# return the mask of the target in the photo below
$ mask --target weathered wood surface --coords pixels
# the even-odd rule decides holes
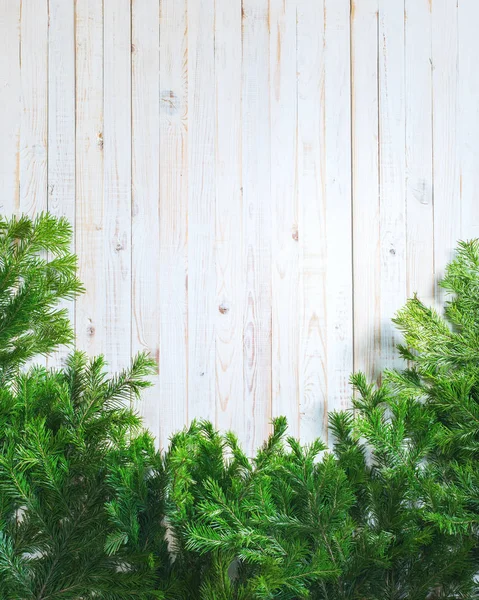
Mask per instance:
[[[4,214],[49,210],[72,220],[86,294],[69,308],[77,332],[77,346],[91,353],[105,353],[112,369],[122,368],[136,351],[148,349],[158,362],[158,372],[138,409],[162,446],[171,433],[193,418],[208,418],[222,428],[234,428],[250,452],[268,435],[271,417],[285,413],[293,433],[306,441],[327,434],[327,412],[349,405],[349,373],[359,368],[376,378],[383,367],[397,364],[396,335],[389,318],[415,290],[430,303],[441,300],[437,282],[459,238],[478,236],[479,74],[474,65],[479,43],[475,28],[479,6],[472,0],[188,0],[0,0],[0,179]],[[57,364],[65,355],[64,348],[47,362]]]

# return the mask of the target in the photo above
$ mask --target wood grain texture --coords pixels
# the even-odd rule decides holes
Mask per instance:
[[[103,239],[106,271],[106,282],[105,297],[96,301],[104,303],[105,311],[104,333],[106,340],[105,350],[112,371],[128,366],[131,354],[131,160],[131,22],[130,0],[115,0],[115,2],[104,1],[103,29],[104,33],[104,118],[103,141],[104,165],[104,203],[108,213],[104,223],[105,235]]]
[[[350,9],[348,0],[325,0],[325,21],[324,25],[325,65],[324,77],[325,105],[324,111],[325,165],[325,197],[327,216],[326,242],[327,246],[326,303],[328,407],[329,411],[349,408],[351,392],[349,380],[353,367],[353,329],[352,217],[351,162],[351,101],[350,62],[351,46],[349,21]],[[323,431],[323,436],[327,440],[327,431]]]
[[[21,8],[21,34],[20,41],[21,87],[20,150],[20,196],[19,211],[32,216],[47,209],[47,155],[48,133],[48,83],[49,79],[48,66],[48,0],[22,1]]]
[[[187,292],[188,288],[187,255],[188,220],[188,140],[187,136],[188,90],[187,0],[163,0],[161,4],[160,23],[160,263],[159,277],[161,299],[158,311],[160,323],[159,391],[160,411],[160,443],[165,446],[171,433],[184,425],[188,420],[187,406],[188,398],[188,353]]]
[[[205,0],[201,3],[193,2],[188,5],[188,195],[188,386],[194,393],[188,395],[188,418],[214,420],[216,411],[215,404],[215,313],[216,279],[214,246],[215,240],[215,205],[216,197],[215,174],[216,165],[215,144],[216,134],[215,111],[215,0]]]
[[[434,300],[434,213],[433,206],[432,81],[432,24],[429,0],[405,0],[405,107],[406,163],[407,248],[407,294],[409,298],[415,293],[430,306]]]
[[[379,92],[378,88],[379,16],[378,0],[352,1],[351,16],[352,152],[353,220],[354,323],[354,369],[364,371],[371,379],[379,376],[381,365],[381,255],[379,173]]]
[[[286,415],[292,435],[299,435],[299,373],[298,368],[300,332],[298,316],[300,312],[299,277],[300,244],[299,239],[299,210],[297,182],[297,141],[298,127],[296,57],[297,52],[296,1],[285,3],[281,0],[273,0],[270,4],[270,78],[271,140],[272,258],[272,416]]]
[[[21,106],[19,152],[19,197],[18,212],[26,214],[32,217],[48,209],[47,193],[48,149],[48,83],[49,79],[48,64],[48,0],[21,2],[20,25],[20,58]],[[47,357],[41,357],[36,361],[46,367]]]
[[[352,318],[351,185],[350,52],[349,2],[326,2],[315,4],[299,2],[298,19],[298,119],[299,143],[298,166],[298,193],[300,200],[300,215],[299,238],[301,250],[301,311],[302,315],[300,365],[300,431],[303,439],[310,441],[319,435],[328,440],[327,411],[347,407],[350,398],[349,379],[352,368],[353,323]]]
[[[74,224],[75,218],[75,13],[75,0],[49,0],[48,67],[49,76],[48,81],[48,211],[56,215],[64,216]]]
[[[458,99],[458,81],[457,72],[458,50],[458,14],[457,3],[446,0],[435,0],[432,4],[432,53],[433,81],[432,102],[433,136],[434,242],[435,292],[436,302],[439,308],[444,301],[445,291],[437,285],[444,274],[445,266],[451,259],[458,240],[461,236],[461,216],[463,208],[460,193],[460,174],[457,149]]]
[[[215,10],[215,80],[216,102],[215,112],[216,126],[216,213],[215,236],[216,296],[214,309],[216,314],[215,331],[216,377],[216,424],[223,429],[235,429],[242,437],[246,431],[245,414],[243,407],[244,386],[243,375],[244,362],[243,349],[243,318],[245,307],[245,270],[243,212],[242,161],[242,22],[241,5],[235,0],[217,0]]]
[[[75,230],[75,15],[74,0],[49,0],[48,69],[48,171],[47,175],[48,183],[48,211],[57,216],[67,217]],[[72,348],[61,347],[48,358],[48,366],[60,366]],[[70,321],[75,322],[75,301],[66,301],[62,306],[68,309]],[[72,251],[75,251],[74,239]]]
[[[251,452],[262,443],[269,430],[271,415],[271,387],[272,365],[271,334],[271,242],[272,238],[271,209],[270,103],[269,99],[270,73],[269,44],[270,23],[269,0],[243,0],[243,38],[242,127],[243,209],[244,249],[246,264],[246,277],[244,326],[244,392],[243,409],[245,413],[245,430],[243,435],[247,452]]]
[[[132,353],[147,352],[158,362],[160,349],[160,322],[158,317],[161,295],[158,274],[160,270],[160,213],[159,209],[160,185],[159,177],[160,147],[159,131],[160,101],[159,74],[160,70],[159,35],[159,5],[157,0],[134,0],[132,6],[132,215]],[[160,404],[158,395],[159,373],[153,379],[154,386],[145,391],[138,408],[148,428],[158,438],[160,422]]]
[[[321,433],[323,437],[327,433],[328,389],[327,373],[328,369],[327,338],[327,253],[326,150],[325,125],[326,115],[325,90],[325,9],[324,2],[311,3],[306,0],[301,0],[298,6],[298,192],[300,205],[298,239],[301,245],[300,270],[300,323],[299,390],[300,430],[302,438],[310,441]]]
[[[86,286],[86,293],[77,299],[75,329],[77,347],[91,355],[104,353],[106,349],[105,325],[106,263],[104,254],[105,224],[106,217],[103,194],[104,137],[103,132],[103,12],[102,3],[95,0],[77,0],[75,5],[76,67],[76,134],[75,138],[76,152],[76,226],[75,247],[79,257],[79,276]]]
[[[475,29],[479,8],[474,0],[51,0],[0,0],[0,178],[3,213],[34,213],[48,209],[73,221],[81,277],[88,291],[70,309],[79,348],[93,354],[104,353],[113,371],[127,365],[132,354],[145,349],[158,361],[158,371],[138,408],[161,447],[167,445],[169,436],[194,418],[210,418],[222,429],[235,429],[249,454],[265,440],[273,415],[286,414],[291,432],[308,442],[320,435],[328,442],[328,411],[350,406],[350,371],[362,369],[375,381],[385,366],[401,365],[394,345],[400,340],[389,320],[414,291],[429,304],[445,298],[436,285],[460,238],[478,237],[479,79],[475,66],[479,42]],[[47,363],[58,364],[66,353],[63,349]]]
[[[20,145],[21,85],[21,38],[20,34],[21,24],[21,0],[3,0],[0,4],[0,103],[2,110],[0,121],[0,188],[2,192],[2,198],[0,202],[0,209],[3,214],[10,214],[18,212],[20,202],[19,193]]]
[[[399,29],[398,24],[405,19],[404,4],[400,2],[391,3],[386,0],[380,0],[378,29],[379,47],[379,152],[380,214],[379,218],[380,236],[380,280],[381,366],[389,368],[400,367],[403,361],[399,359],[396,347],[401,338],[391,321],[397,310],[406,300],[407,289],[406,252],[406,217],[405,96],[405,48],[404,27]]]
[[[477,68],[477,58],[479,50],[479,39],[474,24],[477,17],[477,4],[471,0],[462,0],[458,7],[458,61],[457,65],[458,81],[457,106],[457,137],[459,169],[459,199],[461,203],[461,239],[479,238],[479,204],[477,196],[479,188],[479,171],[477,167],[479,158],[479,111],[478,107],[479,89],[479,74]],[[455,207],[458,199],[454,197]]]

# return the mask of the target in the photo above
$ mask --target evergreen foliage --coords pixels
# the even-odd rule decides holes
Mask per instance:
[[[129,406],[130,397],[145,386],[144,377],[151,368],[150,360],[140,354],[129,368],[115,377],[106,377],[102,358],[87,360],[83,354],[74,353],[62,372],[49,372],[40,366],[18,376],[13,389],[1,388],[0,396],[0,598],[7,600],[87,599],[100,597],[110,600],[162,597],[153,592],[158,556],[164,546],[164,532],[158,515],[163,515],[163,469],[150,436],[139,430],[140,421]]]
[[[0,220],[0,600],[82,600],[97,598],[108,600],[164,597],[155,589],[162,568],[168,568],[163,522],[164,510],[165,473],[160,455],[155,451],[152,438],[140,429],[141,422],[129,404],[147,384],[145,378],[152,370],[153,362],[144,355],[137,356],[130,368],[115,376],[107,377],[103,357],[88,360],[81,352],[72,354],[63,369],[52,372],[38,366],[21,373],[18,368],[36,355],[48,353],[59,344],[72,341],[72,334],[65,310],[56,308],[60,300],[73,297],[83,289],[76,276],[76,258],[68,252],[72,230],[65,220],[42,215],[32,221],[26,217]]]
[[[171,504],[168,513],[176,545],[178,577],[187,584],[176,598],[195,598],[203,600],[247,600],[273,598],[288,600],[310,597],[309,588],[337,578],[349,553],[353,523],[347,515],[355,499],[344,473],[330,454],[318,456],[326,447],[319,441],[304,447],[291,437],[285,440],[286,420],[278,417],[274,423],[274,432],[252,461],[247,459],[233,434],[220,435],[209,423],[193,423],[190,428],[173,437],[166,463],[170,475],[169,494]]]
[[[405,343],[398,349],[408,362],[406,370],[385,372],[381,386],[370,385],[361,372],[351,377],[354,388],[353,409],[330,415],[335,453],[308,460],[309,452],[314,457],[325,448],[318,442],[302,452],[295,440],[288,440],[292,450],[286,451],[282,443],[271,443],[272,453],[265,462],[235,458],[238,450],[206,424],[196,426],[175,439],[168,469],[176,478],[171,495],[176,501],[173,523],[181,557],[192,551],[186,572],[195,573],[201,589],[190,588],[190,598],[313,598],[317,600],[373,600],[392,599],[427,600],[477,597],[479,492],[479,355],[479,241],[461,243],[455,260],[449,265],[442,285],[452,296],[446,304],[444,318],[413,297],[394,319],[403,332]],[[317,544],[325,544],[321,529],[340,537],[341,544],[326,544],[334,573],[318,570],[295,589],[289,588],[280,575],[311,562],[311,554],[290,565],[273,555],[275,548],[286,548],[297,541],[311,553]],[[312,514],[307,490],[314,490],[326,507],[328,495],[320,496],[324,488],[320,475],[311,487],[306,483],[313,471],[324,474],[331,465],[326,480],[340,476],[339,494],[344,527],[333,534],[325,507]],[[237,461],[247,469],[237,485],[240,496],[224,474]],[[238,561],[238,575],[231,580],[224,575]],[[262,558],[249,562],[245,547]],[[285,423],[281,420],[275,424],[281,439]],[[271,587],[256,588],[257,582],[267,579]],[[267,500],[261,499],[264,484],[268,488]],[[292,455],[296,460],[294,475],[290,471]],[[306,523],[311,524],[311,539],[307,535]],[[233,459],[225,460],[225,449]],[[253,498],[243,506],[243,498]]]
[[[339,584],[349,592],[332,597],[365,598],[474,598],[479,592],[474,576],[479,570],[478,553],[479,489],[479,344],[479,241],[460,242],[455,259],[448,265],[445,277],[440,285],[449,293],[443,316],[414,297],[398,312],[394,321],[404,335],[404,344],[399,346],[400,353],[408,363],[405,369],[385,371],[382,386],[376,387],[367,383],[363,374],[356,374],[352,379],[358,395],[353,401],[356,416],[346,412],[330,416],[336,440],[336,455],[354,488],[357,500],[353,519],[361,534],[374,542],[370,548],[351,553],[351,561]],[[375,542],[371,535],[384,537],[384,543]]]
[[[62,369],[19,368],[31,359],[73,339],[65,310],[57,308],[60,301],[74,297],[83,289],[76,276],[76,258],[68,251],[72,231],[66,221],[42,214],[36,219],[0,219],[0,600],[267,600],[408,600],[471,599],[479,596],[475,575],[479,569],[479,241],[461,243],[441,285],[450,293],[443,317],[414,296],[394,319],[405,338],[399,349],[407,364],[405,370],[385,372],[382,385],[372,385],[360,372],[351,377],[355,392],[352,409],[330,415],[335,448],[328,450],[319,439],[305,446],[287,435],[286,419],[275,419],[271,436],[252,458],[246,456],[233,433],[219,433],[209,422],[197,422],[173,436],[169,449],[159,454],[131,404],[138,398],[154,365],[146,355],[138,354],[129,368],[116,375],[107,375],[104,359],[73,352]]]
[[[431,600],[438,598],[471,598],[473,578],[476,568],[472,555],[475,540],[456,524],[469,518],[464,503],[464,495],[454,486],[439,479],[436,467],[430,460],[430,453],[434,446],[437,429],[434,420],[421,403],[410,397],[392,394],[386,384],[375,390],[360,372],[351,379],[358,393],[353,402],[355,414],[344,412],[331,415],[331,429],[336,439],[335,452],[340,465],[346,472],[355,493],[356,502],[351,515],[355,525],[354,545],[348,562],[337,584],[331,587],[326,597],[341,599],[386,599]]]
[[[19,367],[35,356],[47,354],[60,344],[69,344],[74,340],[66,309],[58,307],[59,300],[73,299],[83,288],[76,275],[77,258],[69,252],[72,230],[67,220],[43,213],[33,220],[25,217],[7,219],[0,215],[0,385],[6,383]]]
[[[445,307],[444,318],[426,306],[417,298],[411,299],[397,315],[395,322],[404,334],[406,345],[401,348],[402,355],[409,361],[409,368],[401,372],[390,371],[386,374],[388,382],[398,395],[409,396],[422,400],[437,425],[432,455],[448,470],[448,475],[455,473],[458,481],[463,481],[476,499],[473,503],[477,513],[478,482],[475,478],[479,473],[474,467],[479,457],[479,357],[479,240],[460,243],[456,257],[447,267],[445,279],[440,284],[450,295]]]

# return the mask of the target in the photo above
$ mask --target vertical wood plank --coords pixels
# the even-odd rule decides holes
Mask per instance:
[[[102,2],[95,0],[76,0],[75,9],[76,63],[76,249],[79,259],[79,275],[86,288],[86,293],[76,300],[76,337],[77,347],[91,355],[95,355],[106,352],[105,332],[106,328],[105,300],[106,288],[106,266],[103,246],[105,219],[103,192],[103,12]]]
[[[31,216],[47,209],[47,147],[48,113],[48,0],[21,2],[21,88],[22,108],[20,126],[20,211]]]
[[[326,160],[325,171],[325,198],[327,214],[326,233],[327,252],[326,299],[327,361],[327,407],[329,411],[340,410],[349,407],[351,392],[349,381],[353,366],[353,310],[352,235],[351,158],[351,96],[350,73],[350,0],[325,0],[324,40],[325,46],[325,101],[324,132]],[[326,441],[328,431],[323,431],[323,436]]]
[[[187,279],[188,169],[187,122],[188,100],[187,93],[188,79],[187,12],[186,0],[163,0],[160,6],[160,223],[160,269],[159,276],[161,300],[159,309],[160,329],[160,442],[164,447],[171,433],[184,425],[188,418],[187,411],[188,388],[187,383],[187,358],[188,352],[187,329]]]
[[[159,4],[157,0],[133,0],[132,7],[132,350],[134,354],[140,351],[147,351],[158,362],[159,358],[160,323],[158,316],[161,298],[158,277],[160,271],[159,212],[159,195],[160,191],[159,174],[160,151],[159,130],[159,80],[160,76],[159,51]],[[144,419],[145,425],[158,439],[160,421],[159,372],[152,380],[154,386],[144,391],[138,408]]]
[[[415,293],[430,306],[433,302],[434,291],[433,191],[432,146],[432,112],[431,3],[427,0],[405,0],[405,48],[406,96],[405,117],[406,139],[406,169],[407,173],[406,190],[407,216],[407,294],[409,298]]]
[[[108,361],[114,371],[129,365],[131,354],[131,17],[129,0],[116,0],[104,3],[104,196],[105,207],[104,238],[106,264],[105,317],[105,347]]]
[[[351,19],[352,135],[353,236],[354,308],[354,369],[364,371],[370,379],[380,374],[381,345],[381,297],[380,292],[381,270],[378,141],[378,111],[379,107],[378,86],[378,0],[351,1]]]
[[[19,172],[20,162],[19,145],[20,141],[21,83],[20,58],[21,54],[20,41],[20,24],[21,4],[20,0],[1,0],[0,5],[0,103],[2,110],[0,121],[0,188],[2,192],[2,198],[0,202],[0,210],[3,215],[8,216],[19,210]]]
[[[288,419],[289,429],[292,435],[299,435],[299,388],[298,369],[299,347],[299,250],[297,177],[297,88],[296,65],[296,1],[292,0],[286,3],[281,0],[271,0],[270,5],[270,95],[271,117],[271,198],[272,220],[272,410],[273,416],[285,415]]]
[[[479,205],[476,201],[479,78],[474,69],[478,43],[474,27],[477,8],[474,0],[320,0],[208,0],[204,2],[137,0],[0,0],[0,102],[2,211],[34,213],[47,209],[76,221],[76,247],[80,260],[80,276],[88,288],[74,312],[78,346],[91,354],[104,353],[115,371],[129,362],[130,350],[148,349],[159,361],[158,388],[149,391],[139,408],[163,446],[171,432],[195,416],[215,419],[219,427],[236,429],[250,452],[266,438],[271,415],[287,414],[293,434],[300,433],[304,441],[327,434],[327,410],[347,406],[352,365],[373,377],[396,361],[390,317],[415,290],[429,303],[433,298],[432,273],[439,279],[459,239],[479,236]],[[444,297],[436,287],[436,299],[440,305]]]
[[[245,276],[243,228],[242,166],[242,124],[241,105],[242,35],[241,5],[235,0],[217,0],[215,10],[215,72],[216,94],[216,233],[215,252],[216,274],[216,312],[215,335],[216,361],[216,422],[220,429],[234,429],[240,437],[244,435],[245,429],[243,402],[244,387],[243,378],[243,327]]]
[[[269,53],[269,0],[243,0],[243,84],[242,88],[243,162],[244,235],[246,258],[246,304],[244,320],[244,406],[246,423],[245,447],[249,453],[263,442],[269,430],[268,422],[271,417],[271,212],[270,166]]]
[[[21,81],[20,155],[19,182],[20,191],[19,200],[19,212],[32,217],[48,209],[47,192],[47,174],[48,114],[48,0],[21,2],[21,40],[20,47]],[[47,365],[47,357],[39,357],[32,360],[30,364]]]
[[[379,5],[379,168],[380,194],[380,292],[381,346],[380,368],[402,368],[403,360],[399,358],[396,346],[400,340],[399,335],[391,320],[398,309],[402,307],[406,299],[406,194],[405,187],[406,175],[405,152],[405,44],[404,33],[405,21],[404,0],[391,3],[386,0],[380,0]]]
[[[188,397],[188,418],[215,420],[215,334],[214,330],[215,314],[215,273],[214,252],[215,230],[215,58],[215,0],[205,0],[201,3],[193,2],[188,4],[188,53],[189,57],[188,80],[188,283],[188,387],[192,392]]]
[[[456,2],[448,0],[435,0],[432,4],[432,42],[433,88],[432,106],[433,114],[433,141],[434,155],[433,162],[434,184],[434,247],[436,290],[436,301],[441,309],[446,292],[436,285],[444,274],[444,268],[451,259],[458,240],[461,235],[461,212],[460,183],[457,150],[457,83],[458,14]]]
[[[458,102],[457,110],[458,126],[458,149],[461,214],[461,228],[460,237],[464,239],[479,238],[479,205],[477,194],[479,187],[479,174],[477,166],[479,159],[479,74],[477,68],[477,58],[479,51],[479,40],[476,27],[478,12],[478,4],[470,0],[461,0],[458,6]],[[459,203],[459,198],[454,200]]]
[[[328,411],[345,407],[349,402],[349,378],[352,367],[352,267],[351,244],[351,184],[350,56],[349,2],[326,2],[314,5],[307,2],[300,2],[298,16],[298,124],[299,138],[298,187],[301,204],[299,236],[302,250],[301,267],[302,322],[301,333],[300,376],[301,438],[307,442],[319,436],[328,441]]]
[[[75,59],[74,0],[49,0],[48,81],[48,209],[51,214],[66,217],[74,229],[75,225]],[[48,366],[60,366],[65,357],[69,354],[71,348],[61,347],[48,359]],[[67,301],[62,305],[68,309],[70,319],[73,324],[75,301]],[[72,251],[75,251],[73,239]]]
[[[299,370],[300,400],[300,430],[302,439],[309,441],[327,432],[328,389],[326,280],[327,264],[326,224],[327,220],[326,194],[325,109],[325,45],[324,28],[325,7],[323,1],[315,3],[302,0],[298,2],[298,48],[297,52],[298,74],[298,189],[300,210],[298,239],[301,245],[300,271],[301,317]]]
[[[48,105],[48,210],[53,214],[66,217],[74,224],[75,202],[75,42],[74,19],[74,0],[49,0],[49,35],[48,70],[49,74]]]

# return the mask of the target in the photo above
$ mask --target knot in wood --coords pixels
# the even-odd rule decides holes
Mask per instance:
[[[221,303],[219,306],[219,312],[222,314],[227,314],[229,311],[229,306],[225,303]]]

